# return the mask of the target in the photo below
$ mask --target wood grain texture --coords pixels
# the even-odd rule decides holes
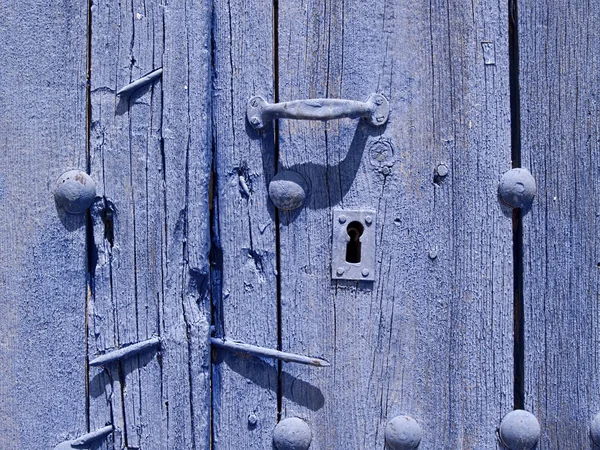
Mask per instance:
[[[169,5],[158,2],[105,2],[92,6],[92,68],[91,89],[92,117],[91,128],[92,174],[99,180],[101,200],[93,212],[93,232],[97,250],[93,293],[89,307],[90,357],[159,335],[161,339],[161,351],[149,351],[106,367],[90,369],[90,413],[92,423],[108,413],[116,425],[114,448],[164,449],[169,448],[207,448],[209,440],[209,416],[210,380],[208,344],[210,311],[209,271],[208,254],[210,246],[208,196],[210,173],[209,73],[210,69],[210,3],[200,1]],[[118,89],[160,67],[164,69],[162,80],[155,81],[126,96],[115,96]]]
[[[246,122],[246,103],[253,95],[261,95],[272,98],[274,82],[273,23],[272,2],[263,0],[249,3],[239,0],[216,0],[214,8],[213,88],[214,162],[215,183],[214,202],[214,281],[215,335],[270,348],[277,348],[277,280],[275,212],[268,200],[267,187],[275,169],[273,128],[258,133]],[[272,431],[276,424],[277,412],[278,365],[272,361],[263,361],[251,356],[215,349],[213,372],[213,449],[272,449]]]
[[[7,450],[33,450],[52,448],[67,438],[74,438],[86,432],[86,361],[85,334],[86,272],[85,215],[69,216],[56,208],[53,196],[54,183],[63,172],[74,168],[86,170],[86,7],[81,1],[40,4],[34,1],[3,1],[0,5],[0,56],[2,63],[0,70],[0,155],[0,287],[2,294],[0,305],[0,448]]]
[[[390,99],[391,111],[388,126],[379,130],[350,119],[322,123],[280,120],[280,167],[300,172],[310,185],[310,197],[304,209],[281,215],[281,318],[282,350],[322,357],[333,363],[331,368],[317,370],[284,363],[282,381],[283,417],[300,416],[309,422],[313,435],[311,450],[339,448],[383,448],[385,423],[398,414],[414,416],[424,430],[420,449],[497,449],[496,430],[502,416],[513,408],[512,323],[513,280],[511,219],[503,215],[496,198],[499,176],[510,167],[510,137],[507,18],[507,3],[490,0],[466,5],[442,2],[279,1],[279,77],[281,101],[318,97],[342,98],[364,101],[371,94],[381,92]],[[331,281],[332,208],[376,210],[376,273],[374,282]],[[375,147],[390,141],[394,149],[393,159],[380,163]],[[442,162],[450,169],[447,177],[434,178],[434,170]]]
[[[598,306],[600,254],[598,234],[600,198],[598,182],[600,160],[598,86],[600,67],[598,55],[600,6],[596,3],[551,1],[519,8],[520,85],[521,89],[522,165],[532,171],[538,186],[538,194],[531,212],[524,217],[525,393],[525,405],[540,421],[542,432],[539,450],[565,448],[594,449],[589,436],[590,419],[600,411],[600,374],[598,370],[600,313]]]

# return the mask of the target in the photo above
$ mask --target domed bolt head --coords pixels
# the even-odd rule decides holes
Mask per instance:
[[[71,170],[62,174],[55,183],[54,195],[57,206],[70,214],[80,214],[86,211],[92,204],[96,196],[96,184],[92,178],[85,172],[80,170]]]
[[[422,430],[416,420],[409,416],[404,415],[395,417],[391,420],[388,423],[385,430],[385,439],[388,446],[393,450],[412,450],[418,447],[422,437]]]
[[[299,173],[292,171],[280,171],[271,181],[268,190],[270,198],[276,207],[282,210],[287,211],[293,210],[302,206],[306,198],[308,189],[305,179]]]
[[[592,420],[590,427],[590,431],[591,437],[596,446],[600,447],[600,413],[598,413]]]
[[[535,416],[529,412],[524,410],[515,410],[510,412],[502,419],[499,431],[500,439],[503,445],[510,450],[529,450],[536,446],[540,436],[541,430],[539,423]]]
[[[278,423],[274,430],[273,437],[273,443],[278,450],[307,450],[311,444],[312,438],[312,434],[308,424],[301,419],[296,417],[295,417],[285,419]]]
[[[498,189],[499,196],[502,202],[513,208],[521,208],[526,209],[530,207],[536,194],[537,189],[535,180],[531,174],[527,169],[519,168],[509,170],[501,178]]]

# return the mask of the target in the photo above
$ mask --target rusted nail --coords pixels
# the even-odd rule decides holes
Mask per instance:
[[[213,346],[230,350],[236,352],[240,352],[257,356],[281,360],[287,362],[292,362],[319,367],[329,367],[330,363],[323,359],[294,354],[248,344],[219,338],[210,338],[210,342]]]
[[[131,93],[140,88],[152,82],[156,79],[162,76],[163,72],[162,67],[151,72],[139,79],[129,84],[118,90],[117,95],[120,96]]]
[[[96,184],[92,178],[85,172],[80,170],[71,170],[62,174],[57,180],[55,184],[54,195],[55,201],[58,207],[70,214],[80,214],[85,212],[92,204],[96,197]]]
[[[422,431],[420,425],[412,417],[405,415],[397,416],[390,420],[387,425],[385,431],[385,440],[388,446],[393,450],[412,450],[418,447],[422,437]]]
[[[499,433],[500,440],[503,445],[510,450],[529,450],[535,447],[540,437],[541,429],[538,421],[534,415],[527,411],[523,410],[514,410],[505,415],[500,424]]]
[[[287,211],[296,209],[302,206],[307,196],[308,187],[304,177],[298,173],[293,171],[281,171],[270,181],[268,190],[270,199],[277,208]]]
[[[275,428],[273,434],[273,443],[278,450],[307,450],[311,444],[312,438],[312,434],[309,425],[301,419],[296,417],[287,418],[279,422]]]
[[[90,366],[94,366],[107,365],[118,360],[130,357],[146,350],[158,347],[160,344],[160,337],[154,337],[147,340],[137,343],[109,352],[90,361]]]
[[[506,205],[513,208],[519,208],[528,210],[532,203],[536,194],[537,189],[535,180],[531,174],[527,169],[520,168],[516,168],[508,171],[502,176],[498,188],[498,194],[501,201]]]
[[[109,435],[113,432],[113,425],[108,425],[100,429],[83,435],[76,439],[64,442],[57,445],[53,450],[71,450],[80,449],[83,447],[89,447],[93,442],[105,437]]]

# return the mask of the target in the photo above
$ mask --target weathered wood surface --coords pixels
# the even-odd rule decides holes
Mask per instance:
[[[310,185],[310,198],[302,210],[280,215],[281,337],[283,350],[326,358],[333,366],[324,370],[284,363],[281,379],[283,417],[299,416],[309,423],[314,437],[310,450],[384,448],[385,422],[403,413],[414,417],[424,429],[420,449],[497,449],[496,430],[502,416],[513,408],[513,350],[512,327],[513,280],[511,219],[503,215],[496,198],[498,177],[511,166],[510,135],[507,2],[489,0],[466,5],[443,2],[405,2],[279,1],[278,39],[280,100],[324,97],[362,100],[379,91],[390,99],[391,113],[388,125],[380,130],[349,119],[326,123],[280,120],[280,167],[300,172]],[[332,208],[376,210],[376,273],[374,282],[331,281]],[[371,149],[387,140],[395,147],[393,159],[381,164]],[[446,177],[434,178],[434,170],[441,162],[450,169]],[[386,175],[384,167],[388,162],[392,172]]]
[[[272,204],[268,201],[267,186],[276,168],[272,128],[258,134],[247,124],[245,111],[248,99],[256,94],[273,98],[274,86],[273,13],[271,1],[260,0],[249,4],[239,0],[217,0],[214,5],[213,121],[215,186],[213,207],[214,223],[213,294],[215,314],[215,336],[244,341],[249,344],[276,349],[278,344],[277,297],[277,256],[275,213]],[[215,348],[213,372],[213,448],[225,450],[236,449],[272,449],[271,434],[277,422],[278,378],[278,363]]]
[[[105,415],[115,418],[114,442],[106,448],[166,449],[171,448],[207,448],[209,444],[210,365],[208,344],[210,313],[209,249],[210,245],[208,194],[211,161],[210,96],[210,2],[199,1],[186,4],[134,1],[125,3],[114,1],[95,4],[92,8],[91,75],[91,126],[90,141],[93,177],[98,180],[101,199],[93,210],[93,234],[97,252],[89,317],[89,357],[157,336],[161,339],[160,351],[151,350],[108,366],[90,369],[90,422],[96,427]],[[127,95],[115,96],[118,89],[160,67],[164,70],[162,78]]]
[[[35,450],[51,448],[68,438],[74,438],[87,431],[85,320],[86,296],[86,271],[85,216],[68,216],[56,208],[53,196],[53,184],[64,171],[75,168],[86,170],[86,8],[84,2],[74,1],[47,4],[41,9],[38,1],[3,1],[0,5],[0,104],[2,108],[0,123],[0,286],[2,297],[0,305],[0,447],[4,450]]]
[[[540,421],[542,432],[539,450],[566,448],[588,449],[595,448],[589,438],[590,419],[600,411],[599,332],[599,228],[600,192],[598,188],[598,168],[600,164],[598,86],[600,67],[598,54],[600,6],[596,3],[551,1],[519,7],[519,26],[522,150],[522,166],[530,169],[537,181],[538,193],[531,212],[524,217],[525,398],[525,405]]]

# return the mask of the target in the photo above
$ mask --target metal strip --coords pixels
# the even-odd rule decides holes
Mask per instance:
[[[281,360],[287,362],[292,362],[319,367],[329,367],[330,363],[323,359],[294,354],[266,348],[219,338],[210,338],[210,342],[213,346],[226,349],[237,352],[241,352],[254,355],[260,357],[264,357]]]

